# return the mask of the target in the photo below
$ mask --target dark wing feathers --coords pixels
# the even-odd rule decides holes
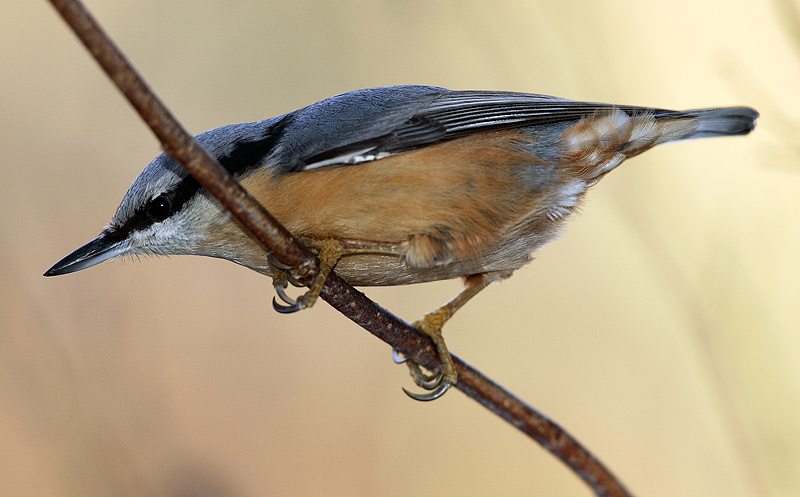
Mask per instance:
[[[601,110],[607,110],[613,107],[617,107],[627,112],[663,112],[659,109],[650,109],[628,106],[613,106],[608,104],[581,102],[541,95],[501,92],[467,91],[469,92],[454,92],[444,96],[419,113],[440,123],[447,129],[447,135],[496,128],[502,128],[526,126],[579,119]]]

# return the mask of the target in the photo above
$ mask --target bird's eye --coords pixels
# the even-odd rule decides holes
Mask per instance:
[[[166,195],[160,195],[149,202],[146,208],[147,213],[154,221],[159,222],[164,220],[171,215],[172,209],[170,200]]]

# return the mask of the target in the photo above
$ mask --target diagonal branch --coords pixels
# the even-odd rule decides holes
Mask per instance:
[[[49,0],[155,134],[165,151],[177,161],[226,208],[271,252],[282,262],[298,267],[309,276],[317,270],[318,262],[290,233],[239,185],[231,175],[193,139],[157,97],[152,93],[143,80],[78,0]],[[459,380],[456,387],[539,443],[571,468],[592,488],[596,495],[606,497],[628,497],[632,496],[609,471],[576,440],[560,427],[457,357],[453,356]],[[321,294],[322,298],[343,314],[414,361],[432,370],[439,366],[436,350],[428,337],[373,302],[333,273],[328,278]]]

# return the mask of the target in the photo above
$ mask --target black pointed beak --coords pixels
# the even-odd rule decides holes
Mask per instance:
[[[122,254],[127,250],[127,244],[125,240],[114,236],[112,232],[104,232],[99,236],[76,250],[62,259],[45,272],[43,276],[53,276],[71,273],[96,265],[106,260]]]

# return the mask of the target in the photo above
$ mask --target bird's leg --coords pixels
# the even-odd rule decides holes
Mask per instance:
[[[417,400],[424,401],[433,400],[442,396],[458,380],[454,365],[441,332],[443,326],[463,305],[487,286],[493,282],[510,276],[511,271],[495,271],[472,275],[464,278],[465,286],[457,295],[445,304],[430,312],[412,324],[432,340],[437,350],[441,365],[439,373],[426,374],[420,365],[411,360],[407,361],[395,350],[395,362],[407,362],[412,377],[417,385],[429,392],[418,394],[403,389],[409,396]],[[284,292],[290,282],[298,286],[292,272],[292,268],[269,256],[269,261],[273,268],[273,284],[279,297],[286,305],[280,304],[273,298],[273,307],[280,313],[291,313],[310,307],[315,303],[328,276],[342,257],[357,254],[371,254],[404,255],[408,246],[403,243],[366,242],[353,240],[301,238],[301,241],[319,258],[319,267],[309,286],[309,291],[296,299],[290,297]]]
[[[273,298],[273,307],[280,313],[292,313],[313,306],[318,298],[328,276],[341,258],[348,255],[363,254],[372,254],[403,255],[404,244],[349,240],[301,238],[300,241],[316,255],[319,261],[318,269],[309,285],[309,291],[295,299],[288,296],[285,291],[288,282],[295,284],[297,279],[292,272],[292,268],[281,263],[272,257],[268,257],[270,263],[273,267],[273,285],[280,299],[287,305],[280,304]]]
[[[440,397],[453,385],[457,382],[457,376],[453,362],[448,350],[441,331],[444,324],[467,302],[494,281],[500,280],[510,276],[511,271],[496,271],[471,275],[464,278],[465,286],[458,294],[445,304],[428,313],[412,325],[430,337],[437,349],[441,365],[439,374],[428,375],[423,372],[420,366],[412,361],[407,362],[412,377],[417,385],[431,392],[423,394],[416,394],[403,389],[409,396],[417,400],[424,401],[433,400]]]

